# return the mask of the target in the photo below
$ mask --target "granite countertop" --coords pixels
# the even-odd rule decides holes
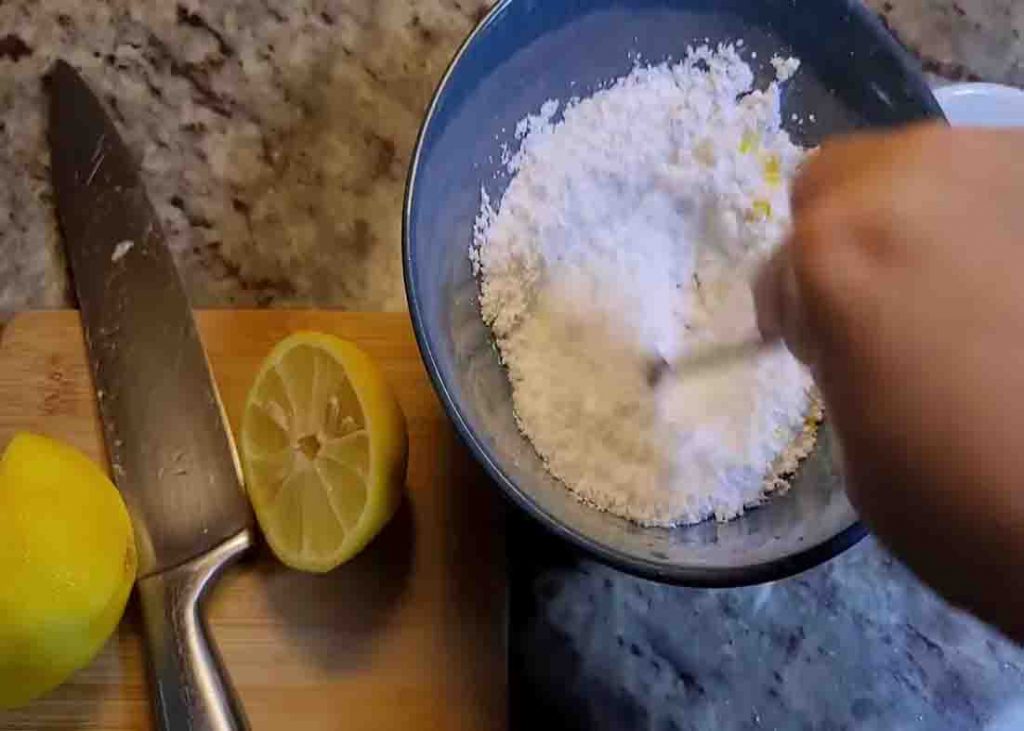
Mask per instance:
[[[400,212],[408,162],[423,111],[455,48],[490,5],[486,0],[426,0],[419,2],[363,0],[218,0],[214,2],[7,0],[0,9],[0,177],[7,188],[0,202],[0,219],[8,220],[0,242],[0,311],[66,304],[67,293],[49,187],[42,74],[57,55],[73,63],[106,98],[130,146],[141,154],[144,177],[192,299],[198,306],[313,305],[369,310],[402,310],[405,306],[400,264]]]
[[[488,0],[235,0],[164,2],[155,0],[8,0],[0,5],[0,172],[6,190],[0,201],[0,312],[69,303],[48,178],[41,74],[57,55],[80,67],[113,108],[129,144],[142,154],[143,173],[194,303],[201,306],[323,306],[371,310],[404,309],[400,264],[400,213],[405,173],[421,115],[451,53],[489,4]],[[619,729],[797,728],[804,729],[1024,729],[1024,652],[974,620],[945,605],[870,538],[827,564],[785,581],[736,591],[671,588],[632,578],[579,557],[525,524],[509,538],[514,571],[512,645],[514,717],[522,726],[537,715],[564,728]],[[936,79],[980,79],[1024,86],[1024,4],[1010,0],[867,0]]]

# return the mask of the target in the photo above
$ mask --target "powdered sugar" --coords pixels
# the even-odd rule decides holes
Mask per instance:
[[[782,238],[789,220],[787,184],[803,154],[780,128],[778,85],[753,91],[753,74],[732,46],[692,49],[680,65],[640,68],[589,98],[569,103],[558,122],[558,102],[551,101],[515,128],[522,145],[507,161],[513,177],[496,209],[484,190],[470,255],[480,278],[482,315],[494,334],[511,383],[517,420],[551,471],[583,500],[644,524],[667,525],[733,517],[780,485],[778,473],[790,470],[813,442],[813,429],[804,418],[813,411],[808,374],[786,353],[778,350],[709,374],[670,374],[653,385],[649,379],[652,361],[673,361],[697,345],[745,337],[755,325],[747,277],[766,252]],[[793,59],[771,59],[780,79],[796,71]]]

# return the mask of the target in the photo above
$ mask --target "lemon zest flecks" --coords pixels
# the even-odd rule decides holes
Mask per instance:
[[[748,214],[748,220],[765,220],[770,219],[772,212],[772,208],[769,201],[762,199],[755,199],[752,204],[752,207]]]
[[[747,129],[743,134],[740,142],[739,151],[743,154],[749,154],[755,151],[759,145],[760,137],[756,132]]]
[[[772,186],[776,186],[780,185],[782,181],[780,160],[777,155],[772,155],[768,156],[764,161],[764,174],[766,182]]]

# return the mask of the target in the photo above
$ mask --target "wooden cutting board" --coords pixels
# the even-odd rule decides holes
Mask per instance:
[[[321,330],[355,341],[380,362],[407,416],[410,441],[407,502],[377,540],[355,560],[321,577],[287,570],[262,546],[223,576],[208,604],[211,628],[254,729],[342,729],[346,731],[416,729],[501,729],[507,725],[506,588],[502,510],[495,492],[454,434],[427,380],[406,315],[309,311],[203,311],[196,317],[231,424],[237,430],[245,396],[260,361],[278,339],[297,329]],[[105,465],[96,408],[76,311],[24,313],[11,320],[0,337],[0,447],[18,430],[30,430],[68,441]],[[144,729],[152,727],[136,604],[133,599],[117,633],[94,662],[48,696],[18,711],[0,712],[0,729]]]

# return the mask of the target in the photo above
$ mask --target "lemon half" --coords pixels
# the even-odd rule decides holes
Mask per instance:
[[[136,573],[137,558],[131,522],[120,494],[100,468],[78,450],[49,438],[22,432],[12,439],[0,460],[0,596],[0,708],[20,706],[63,682],[68,676],[91,661],[115,629],[123,613]]]
[[[358,554],[380,531],[398,508],[403,491],[407,454],[407,435],[404,414],[378,365],[356,345],[331,335],[300,331],[279,342],[265,360],[249,392],[242,423],[240,445],[247,490],[266,540],[280,560],[295,569],[325,572]]]

